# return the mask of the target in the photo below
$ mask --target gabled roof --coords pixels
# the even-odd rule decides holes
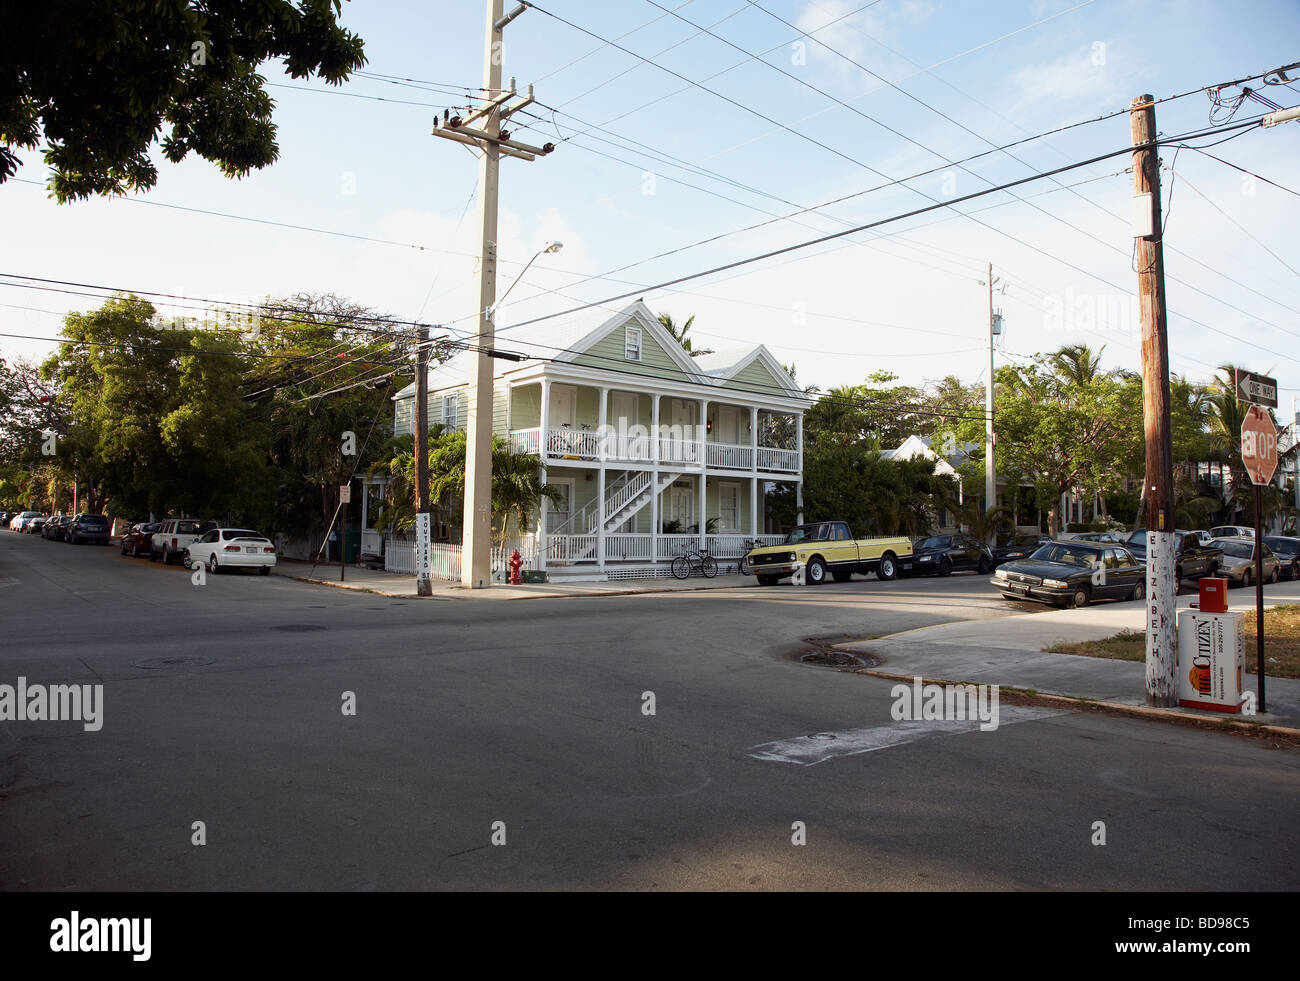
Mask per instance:
[[[755,362],[764,365],[782,390],[758,394],[803,398],[804,393],[765,346],[738,347],[692,358],[640,299],[620,308],[609,306],[588,308],[573,314],[497,331],[493,343],[494,349],[523,355],[530,359],[573,363],[612,332],[632,322],[657,343],[682,372],[685,380],[704,384],[723,385]],[[428,385],[431,393],[468,384],[474,353],[462,351],[445,362],[431,366]],[[394,400],[412,397],[416,388],[414,382],[394,394]],[[494,367],[498,377],[514,367],[512,362],[499,359]]]

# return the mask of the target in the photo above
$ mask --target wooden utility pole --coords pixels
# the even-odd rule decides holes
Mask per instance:
[[[427,523],[429,511],[428,439],[427,408],[429,334],[427,326],[420,326],[417,330],[416,365],[416,387],[413,424],[415,463],[415,506],[417,523]],[[432,596],[430,571],[425,562],[427,554],[427,542],[421,541],[417,544],[417,596]],[[422,528],[417,531],[418,535],[427,536],[428,528]]]
[[[995,388],[994,371],[994,351],[995,317],[993,305],[993,291],[994,281],[991,262],[987,267],[988,308],[987,315],[988,349],[988,374],[986,388],[986,455],[985,478],[985,513],[989,514],[996,505],[996,467],[994,421]],[[988,544],[995,545],[994,534],[991,528],[988,532]]]
[[[505,104],[516,95],[513,78],[509,89],[502,89],[503,29],[527,9],[522,3],[503,16],[504,0],[487,0],[486,36],[482,92],[485,102],[465,117],[444,118],[442,127],[435,124],[433,135],[476,147],[481,151],[478,190],[480,206],[480,252],[478,332],[471,340],[467,419],[467,444],[462,543],[462,584],[474,589],[490,585],[493,388],[493,366],[490,352],[493,347],[497,256],[499,169],[502,154],[530,161],[555,149],[551,143],[539,148],[511,140],[501,125],[505,119],[534,101],[530,85],[527,96],[512,105]]]
[[[1176,608],[1175,501],[1173,479],[1166,299],[1163,260],[1159,162],[1153,96],[1143,95],[1132,101],[1130,115],[1135,196],[1142,203],[1134,207],[1136,253],[1142,332],[1143,399],[1146,473],[1144,490],[1147,537],[1146,703],[1158,707],[1176,706],[1178,698],[1175,677],[1177,649]]]

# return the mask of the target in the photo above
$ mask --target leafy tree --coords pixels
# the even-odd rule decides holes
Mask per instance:
[[[558,490],[542,482],[540,456],[517,451],[502,437],[494,435],[492,449],[492,526],[494,540],[501,544],[508,537],[510,528],[525,529],[531,526],[533,513],[544,495],[559,505],[563,500]],[[459,527],[464,492],[467,440],[465,430],[447,432],[437,425],[431,428],[428,453],[430,499],[438,501],[448,524]],[[386,448],[391,455],[386,462],[376,467],[372,473],[386,472],[390,479],[383,526],[404,532],[415,525],[414,499],[415,467],[413,438],[406,434],[392,439]]]
[[[275,161],[278,155],[272,102],[258,69],[266,60],[279,59],[292,79],[318,75],[329,84],[340,84],[365,63],[362,40],[340,26],[341,0],[259,0],[114,0],[110,3],[87,3],[82,0],[45,0],[39,3],[6,3],[0,22],[5,43],[0,50],[0,184],[14,174],[20,162],[15,150],[40,148],[50,172],[52,194],[59,202],[149,189],[157,182],[157,171],[148,153],[166,126],[160,145],[165,159],[177,164],[192,151],[216,164],[226,177],[242,177]]]

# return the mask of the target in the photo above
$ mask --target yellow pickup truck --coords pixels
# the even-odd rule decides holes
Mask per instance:
[[[803,565],[808,585],[820,585],[830,577],[837,582],[848,582],[854,573],[865,575],[873,571],[880,580],[892,580],[898,577],[900,556],[911,556],[912,542],[908,537],[886,537],[854,540],[844,521],[824,521],[798,525],[790,531],[783,544],[758,548],[746,554],[747,563],[760,585],[769,586],[792,575],[797,565]]]

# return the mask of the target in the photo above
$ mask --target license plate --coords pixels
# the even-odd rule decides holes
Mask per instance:
[[[1009,586],[1014,593],[1027,594],[1029,591],[1029,587],[1023,584],[1013,583]]]
[[[245,546],[245,552],[249,554],[254,554],[258,553],[259,549],[257,546]]]

